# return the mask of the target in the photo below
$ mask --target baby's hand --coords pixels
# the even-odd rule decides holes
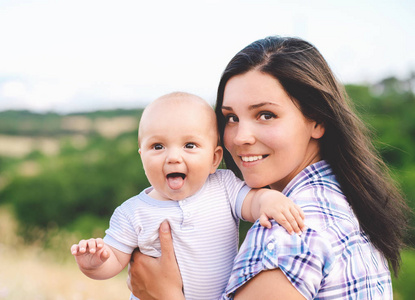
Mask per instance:
[[[85,269],[94,269],[102,265],[110,256],[110,252],[105,244],[101,238],[94,239],[92,238],[88,240],[82,240],[77,244],[72,245],[71,250],[72,255],[74,255],[77,262],[80,268]]]
[[[287,230],[288,233],[292,234],[295,232],[300,235],[305,228],[304,220],[305,216],[301,208],[288,198],[280,194],[279,198],[271,197],[272,198],[267,197],[265,200],[261,201],[259,222],[263,227],[271,228],[271,223],[268,219],[273,219]]]

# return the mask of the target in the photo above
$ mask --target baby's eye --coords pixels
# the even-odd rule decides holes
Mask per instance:
[[[259,115],[259,119],[262,120],[270,120],[276,118],[276,115],[270,112],[261,112]]]
[[[164,149],[163,145],[161,144],[155,144],[151,147],[155,150],[160,150]]]
[[[226,116],[225,115],[226,123],[235,123],[239,121],[238,117],[234,115],[231,114]]]
[[[185,146],[186,149],[193,149],[197,147],[195,143],[187,143]]]

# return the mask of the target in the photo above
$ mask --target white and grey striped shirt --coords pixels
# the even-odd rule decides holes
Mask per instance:
[[[131,253],[137,246],[145,254],[156,257],[160,256],[160,245],[158,235],[159,227],[162,221],[168,220],[171,227],[175,252],[183,280],[185,299],[219,299],[225,288],[233,265],[233,261],[238,249],[238,225],[243,201],[250,189],[244,182],[239,179],[229,170],[217,170],[214,174],[210,175],[202,188],[194,195],[179,201],[163,201],[154,199],[148,196],[152,187],[146,189],[142,192],[126,201],[115,210],[110,222],[110,228],[106,230],[105,243],[125,253]]]

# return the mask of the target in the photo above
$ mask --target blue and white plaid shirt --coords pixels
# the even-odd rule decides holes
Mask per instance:
[[[289,235],[286,230],[273,221],[273,226],[270,230],[260,226],[258,220],[250,229],[235,259],[234,266],[228,285],[222,299],[233,299],[233,293],[240,287],[263,270],[268,270],[280,268],[296,289],[307,299],[392,299],[392,293],[391,278],[386,259],[369,241],[367,236],[361,231],[358,221],[343,194],[333,172],[327,162],[321,161],[306,168],[293,179],[282,192],[302,208],[305,214],[305,221],[307,228],[301,236]]]

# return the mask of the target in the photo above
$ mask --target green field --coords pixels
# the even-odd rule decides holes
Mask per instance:
[[[27,111],[0,111],[0,299],[115,299],[107,288],[128,295],[125,283],[125,274],[111,281],[118,287],[113,287],[109,283],[95,282],[88,279],[79,272],[69,252],[70,245],[82,238],[93,236],[102,236],[112,212],[117,206],[149,185],[145,177],[137,150],[137,127],[142,109],[136,109],[62,115],[52,113],[38,114]],[[401,80],[394,78],[388,78],[373,86],[358,85],[346,87],[355,104],[357,110],[373,131],[375,145],[392,170],[393,176],[401,186],[411,210],[415,207],[415,97],[412,89],[414,79]],[[413,299],[415,292],[415,251],[407,250],[402,253],[403,264],[400,278],[394,280],[395,299]],[[411,227],[405,237],[409,250],[415,246],[415,219],[412,213],[408,212]],[[242,237],[248,227],[244,225],[240,228]],[[89,290],[95,291],[96,296],[88,294]],[[105,290],[98,297],[97,290]],[[40,295],[33,297],[35,291]]]

